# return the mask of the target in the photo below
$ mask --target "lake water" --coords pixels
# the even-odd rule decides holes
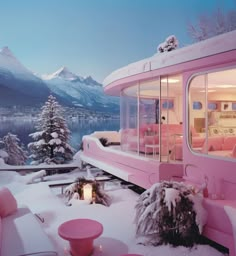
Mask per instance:
[[[83,136],[90,134],[95,131],[106,131],[104,130],[113,131],[118,131],[120,127],[120,121],[116,119],[114,120],[87,120],[83,119],[83,120],[76,119],[74,120],[67,121],[67,125],[71,132],[71,136],[70,145],[77,150],[79,149],[81,141]],[[32,142],[32,138],[28,135],[36,131],[35,126],[36,122],[32,119],[21,117],[16,118],[9,118],[0,120],[0,138],[4,137],[9,131],[13,134],[17,135],[20,140],[20,142],[24,144],[27,149],[28,143]]]

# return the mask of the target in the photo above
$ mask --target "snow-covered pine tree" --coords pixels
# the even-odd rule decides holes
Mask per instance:
[[[68,143],[70,136],[70,131],[63,116],[64,114],[64,110],[60,104],[59,104],[54,96],[50,95],[42,108],[42,112],[40,113],[38,121],[36,127],[36,132],[29,135],[35,142],[28,143],[28,147],[32,154],[30,156],[33,160],[32,164],[36,164],[45,163],[49,164],[54,163],[66,163],[72,160],[75,151]]]
[[[20,144],[20,140],[16,135],[9,133],[3,137],[4,148],[8,155],[7,159],[4,162],[10,165],[24,165],[27,159],[27,155],[25,150],[21,148]]]

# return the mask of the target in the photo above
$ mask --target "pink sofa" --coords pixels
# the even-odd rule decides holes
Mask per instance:
[[[209,154],[222,156],[231,157],[235,157],[235,152],[236,148],[235,149],[236,142],[236,136],[211,136],[213,137],[208,137],[208,142],[205,141],[203,146],[202,148],[202,152],[204,153],[208,152]]]
[[[58,255],[55,250],[53,245],[40,225],[39,221],[35,215],[26,207],[18,207],[15,198],[7,188],[2,188],[0,191],[0,256],[22,256],[26,255],[28,256],[32,255],[45,256],[53,256]]]
[[[145,149],[145,145],[150,144],[160,144],[159,141],[159,124],[145,124],[140,127],[139,132],[139,147],[138,146],[138,131],[136,128],[132,128],[126,129],[121,131],[121,144],[127,146],[128,150],[136,151],[139,149],[139,151],[144,153],[146,149],[146,153],[152,153],[154,149],[146,147],[148,148]],[[181,124],[162,124],[161,127],[162,149],[163,150],[162,154],[168,154],[168,142],[173,144],[174,140],[182,140],[183,139],[179,139],[176,135],[176,139],[174,136],[176,134],[180,135],[183,133],[183,129]],[[180,142],[174,141],[178,144]],[[158,150],[157,153],[159,152]]]

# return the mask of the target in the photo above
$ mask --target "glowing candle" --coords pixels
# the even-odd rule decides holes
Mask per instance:
[[[83,186],[83,196],[84,200],[92,201],[92,186],[91,184],[87,184]]]
[[[103,245],[99,245],[99,252],[102,252],[103,251],[102,246]]]

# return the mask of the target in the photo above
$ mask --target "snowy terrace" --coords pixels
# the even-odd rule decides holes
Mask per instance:
[[[135,209],[137,202],[140,198],[138,194],[127,188],[123,187],[116,183],[108,183],[104,191],[112,198],[112,202],[109,207],[99,204],[90,204],[76,199],[72,199],[72,206],[66,206],[67,199],[61,194],[61,190],[58,188],[49,189],[49,184],[56,181],[62,181],[74,179],[81,175],[82,176],[86,175],[85,173],[76,171],[70,173],[53,175],[45,177],[45,181],[35,180],[34,184],[26,185],[27,176],[32,174],[22,176],[18,173],[13,171],[4,172],[0,171],[0,187],[5,186],[9,188],[17,200],[18,205],[27,205],[33,213],[37,214],[45,222],[40,222],[40,224],[53,243],[57,251],[59,256],[64,256],[69,255],[69,243],[58,236],[58,226],[65,221],[77,218],[90,218],[99,221],[103,226],[104,230],[102,236],[95,240],[94,244],[95,246],[92,256],[119,256],[126,253],[135,253],[147,256],[165,255],[180,256],[198,256],[202,255],[215,256],[224,256],[225,254],[206,244],[195,245],[191,248],[180,246],[174,247],[170,245],[165,245],[155,246],[148,244],[144,245],[139,243],[145,240],[136,237],[134,220],[136,211]],[[169,199],[165,198],[170,204],[173,198],[169,192]]]

